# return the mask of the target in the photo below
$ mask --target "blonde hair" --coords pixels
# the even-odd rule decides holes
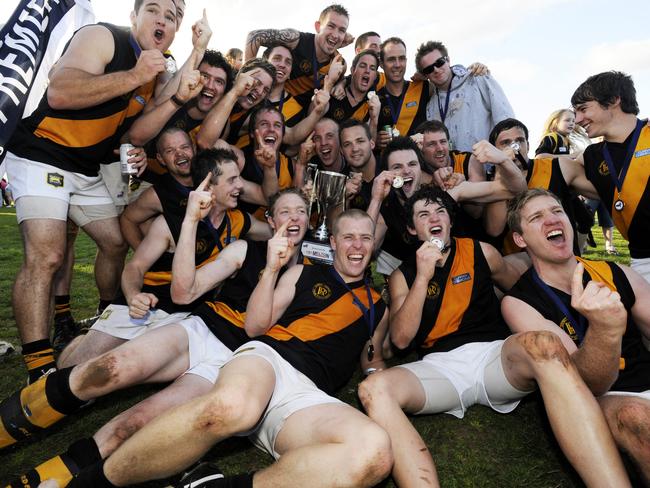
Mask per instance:
[[[547,136],[551,134],[556,133],[562,137],[568,139],[569,149],[570,152],[582,152],[591,142],[585,130],[581,126],[575,125],[573,131],[569,134],[565,136],[558,133],[557,128],[559,121],[566,112],[575,113],[572,108],[566,108],[553,111],[547,119],[543,127],[542,136],[539,143]]]

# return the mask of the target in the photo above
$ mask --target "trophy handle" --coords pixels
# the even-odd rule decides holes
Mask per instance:
[[[309,197],[309,212],[308,214],[311,219],[313,204],[315,199],[316,193],[316,186],[318,178],[320,172],[318,168],[316,168],[313,178],[312,182],[312,186]],[[320,206],[316,200],[317,206],[317,210],[320,215]]]

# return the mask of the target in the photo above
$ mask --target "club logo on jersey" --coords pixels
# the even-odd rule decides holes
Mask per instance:
[[[200,239],[196,241],[196,254],[200,254],[204,253],[207,249],[208,248],[208,244],[206,240],[204,239]]]
[[[428,284],[427,291],[427,299],[436,299],[440,294],[440,286],[435,282],[431,282]]]
[[[64,185],[64,176],[58,173],[47,173],[47,175],[46,180],[48,185],[55,187],[63,187]]]
[[[466,273],[453,277],[452,278],[452,284],[455,285],[471,280],[471,276],[470,273]]]
[[[307,60],[303,60],[300,64],[300,70],[304,73],[309,73],[312,71],[312,67],[311,62]]]
[[[577,341],[578,337],[576,332],[574,328],[570,322],[566,317],[563,317],[559,325],[561,329],[565,331],[570,337],[573,341]]]
[[[389,106],[385,106],[382,110],[382,115],[387,118],[392,118],[391,109]]]
[[[184,208],[187,207],[187,202],[188,202],[187,198],[184,198],[179,201],[179,205]]]
[[[602,161],[598,167],[598,171],[600,175],[604,176],[608,176],[610,173],[609,174],[609,169],[606,162],[604,161]]]
[[[336,108],[333,113],[332,115],[333,119],[338,120],[342,120],[345,118],[345,114],[344,110],[340,108]]]
[[[312,289],[312,293],[315,298],[322,299],[327,299],[331,297],[332,293],[331,288],[327,284],[323,283],[316,283]]]
[[[416,101],[411,101],[406,104],[406,108],[408,108],[413,107],[418,105],[418,102]]]

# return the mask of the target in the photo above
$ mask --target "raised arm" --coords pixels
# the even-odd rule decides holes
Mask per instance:
[[[481,242],[480,244],[489,266],[491,273],[491,277],[501,290],[506,291],[510,289],[519,279],[521,275],[520,270],[515,267],[510,261],[505,259],[492,245]]]
[[[99,25],[92,25],[83,28],[74,35],[67,50],[51,70],[47,94],[48,102],[52,108],[63,110],[76,110],[94,106],[128,93],[154,79],[157,75],[165,70],[165,59],[159,50],[143,50],[133,68],[125,71],[104,74],[104,70],[114,56],[115,46],[112,34],[106,27]]]
[[[244,327],[249,337],[255,337],[266,333],[286,310],[295,294],[295,284],[302,271],[303,265],[297,265],[290,268],[278,282],[278,277],[283,266],[287,264],[298,248],[293,246],[292,241],[285,235],[289,220],[279,228],[274,236],[268,241],[267,250],[267,262],[256,287],[250,297],[248,302]]]
[[[426,298],[428,285],[435,273],[436,266],[443,258],[439,248],[430,242],[424,242],[416,252],[416,262],[417,270],[415,280],[409,289],[403,274],[399,269],[395,270],[389,278],[389,287],[391,299],[391,311],[390,334],[391,340],[394,345],[401,349],[408,347],[418,331],[421,322],[422,312]]]
[[[502,315],[513,332],[521,332],[539,330],[548,330],[559,336],[579,371],[583,379],[595,395],[601,395],[607,392],[618,376],[621,351],[622,337],[626,327],[627,314],[620,300],[620,296],[601,283],[590,281],[584,289],[582,283],[583,269],[582,264],[577,265],[572,282],[572,297],[571,306],[588,320],[589,327],[582,342],[578,348],[570,337],[558,326],[545,318],[531,306],[520,300],[507,295],[502,301]]]
[[[578,193],[588,198],[599,199],[598,193],[592,183],[587,178],[585,174],[584,166],[580,163],[581,159],[573,159],[566,156],[558,158],[563,177],[568,185]]]
[[[187,59],[174,75],[165,83],[156,89],[155,104],[164,103],[177,91],[183,75],[193,71],[197,69],[204,55],[211,37],[212,33],[207,17],[206,9],[203,9],[203,17],[193,24],[192,29],[192,42],[193,48]]]
[[[282,44],[292,50],[297,47],[300,37],[300,32],[295,29],[288,28],[286,29],[261,29],[250,31],[247,35],[244,57],[244,61],[251,59],[256,57],[260,47],[266,47],[271,44],[276,43]]]
[[[175,303],[184,304],[190,303],[229,277],[241,267],[246,253],[247,245],[245,241],[238,240],[224,248],[215,259],[199,269],[196,268],[196,235],[199,223],[209,212],[212,205],[212,196],[210,192],[205,190],[211,176],[210,173],[199,186],[189,196],[185,215],[176,247],[172,267],[171,296]]]

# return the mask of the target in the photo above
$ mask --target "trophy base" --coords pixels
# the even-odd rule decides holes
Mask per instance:
[[[331,265],[334,259],[334,252],[328,243],[309,241],[303,241],[301,249],[302,254],[313,262]]]

